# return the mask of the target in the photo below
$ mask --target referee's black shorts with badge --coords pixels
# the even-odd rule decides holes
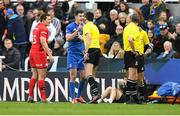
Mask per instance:
[[[137,68],[138,72],[143,72],[144,70],[144,57],[145,56],[141,55],[136,56],[133,52],[129,51],[125,51],[124,57],[124,61],[125,67],[124,67],[127,71],[129,67],[130,68]]]
[[[89,59],[84,62],[86,63],[90,63],[96,66],[99,64],[100,52],[100,48],[90,48],[88,49]]]

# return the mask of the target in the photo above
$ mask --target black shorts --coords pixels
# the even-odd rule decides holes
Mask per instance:
[[[127,71],[129,67],[130,69],[130,67],[133,68],[137,68],[138,72],[143,72],[144,70],[144,56],[142,55],[135,56],[135,54],[130,51],[126,51],[124,56],[124,60],[125,68]]]
[[[99,64],[100,53],[100,49],[98,48],[90,48],[88,49],[89,59],[84,62],[86,63],[90,63],[96,66]]]
[[[144,56],[142,55],[140,55],[136,57],[136,59],[138,62],[138,68],[137,66],[138,70],[138,73],[141,72],[145,71],[144,70]]]
[[[124,95],[122,95],[118,100],[114,100],[113,103],[124,103]]]

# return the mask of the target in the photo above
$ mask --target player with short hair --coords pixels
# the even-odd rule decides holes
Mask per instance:
[[[82,35],[82,31],[84,16],[84,12],[81,10],[77,10],[75,13],[75,21],[69,24],[66,28],[66,41],[68,42],[68,46],[67,63],[67,67],[69,71],[70,75],[69,90],[70,88],[70,95],[72,99],[72,102],[73,104],[78,102],[85,103],[85,100],[81,97],[81,93],[83,89],[83,87],[85,83],[85,79],[84,62],[84,43],[83,39],[81,35]],[[75,95],[75,80],[77,76],[77,72],[79,71],[80,73],[80,81],[78,87],[78,92],[76,97]]]
[[[51,19],[50,15],[46,14],[44,14],[40,17],[40,21],[42,22],[38,23],[38,24],[33,31],[33,36],[32,45],[30,51],[30,56],[29,54],[30,59],[30,63],[32,72],[32,78],[30,79],[29,86],[29,93],[28,102],[32,103],[34,102],[33,97],[33,92],[36,82],[38,83],[38,87],[40,92],[41,100],[41,101],[46,103],[47,102],[46,98],[45,87],[45,81],[47,70],[48,65],[47,56],[48,54],[50,62],[52,63],[54,62],[54,58],[53,58],[51,49],[48,46],[48,36],[49,38],[47,26],[49,26]]]

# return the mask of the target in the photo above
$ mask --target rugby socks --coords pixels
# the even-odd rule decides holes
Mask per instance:
[[[70,97],[71,95],[72,101],[75,97],[75,85],[74,81],[71,81],[70,79],[69,85],[70,93]]]
[[[38,86],[40,93],[42,102],[43,101],[47,100],[46,99],[45,85],[45,81],[43,80],[38,80]]]
[[[81,95],[85,82],[85,80],[83,79],[81,79],[78,85],[78,90],[77,97],[78,99]]]
[[[92,75],[90,76],[88,76],[88,83],[90,84],[91,94],[93,96],[97,96],[98,94],[98,90],[97,83],[93,77]]]
[[[29,84],[29,96],[33,98],[33,94],[35,85],[36,83],[36,79],[35,78],[31,78]]]
[[[130,96],[132,95],[134,99],[135,96],[137,96],[137,90],[136,85],[137,87],[137,82],[134,80],[132,80],[128,79],[127,81],[126,94],[126,102],[130,100]]]
[[[145,86],[143,85],[138,85],[138,90],[139,96],[144,96],[145,92],[144,94],[145,90]]]
[[[112,103],[113,101],[113,99],[111,98],[109,98],[109,103]]]

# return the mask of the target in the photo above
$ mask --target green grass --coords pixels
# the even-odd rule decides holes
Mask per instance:
[[[180,115],[180,105],[178,104],[173,105],[169,104],[149,104],[143,105],[125,104],[121,104],[117,103],[109,104],[104,103],[98,104],[72,104],[67,102],[51,103],[52,104],[34,103],[34,104],[23,102],[0,102],[0,115],[6,115],[4,114],[11,115],[20,115],[18,114],[27,115],[32,115],[36,114],[43,115],[62,115],[60,114],[69,115],[93,115],[119,115],[129,115],[134,114],[138,115],[142,114],[147,115]]]

